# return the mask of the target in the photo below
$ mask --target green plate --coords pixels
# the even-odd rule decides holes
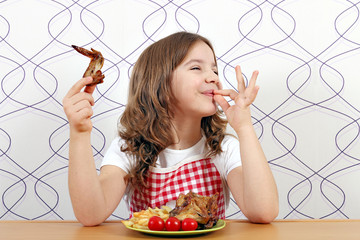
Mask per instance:
[[[188,231],[156,231],[144,229],[139,229],[131,227],[124,225],[129,229],[134,230],[140,232],[142,232],[148,234],[155,235],[174,236],[179,236],[194,235],[198,235],[207,233],[219,230],[225,227],[226,224],[224,220],[220,219],[219,218],[216,225],[209,229],[200,230]]]

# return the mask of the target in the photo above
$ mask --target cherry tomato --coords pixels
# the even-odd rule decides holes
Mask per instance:
[[[170,217],[166,220],[165,225],[165,227],[167,231],[179,231],[181,226],[181,224],[180,220],[179,220],[175,217]]]
[[[158,231],[162,231],[164,228],[165,224],[163,219],[162,219],[158,216],[152,216],[149,220],[148,224],[148,228],[151,230]]]
[[[198,224],[194,219],[190,218],[185,218],[182,222],[182,230],[185,231],[192,231],[197,229],[198,225]]]

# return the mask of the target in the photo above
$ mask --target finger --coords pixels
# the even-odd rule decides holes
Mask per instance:
[[[85,100],[85,101],[89,102],[92,107],[94,104],[94,99],[92,95],[86,92],[80,92],[70,98],[68,100],[70,104],[74,105],[80,102]]]
[[[84,90],[84,92],[86,92],[90,94],[92,94],[96,88],[96,85],[91,85],[93,86],[86,86]]]
[[[86,85],[91,83],[92,82],[92,78],[90,77],[85,77],[87,78],[83,78],[78,81],[72,86],[68,92],[65,97],[69,98],[80,92]]]
[[[246,97],[251,101],[249,102],[253,102],[255,99],[259,90],[259,86],[256,86],[256,81],[259,73],[258,71],[254,71],[250,80],[249,85],[246,90]]]
[[[92,114],[93,116],[93,112],[92,108],[85,108],[81,109],[78,113],[82,119],[87,119],[91,118]]]
[[[249,97],[252,103],[254,100],[255,100],[258,93],[260,87],[259,86],[255,86],[251,92],[250,91],[250,96]]]
[[[216,103],[218,103],[220,107],[221,107],[224,112],[228,111],[227,110],[230,106],[229,104],[223,96],[219,95],[214,95],[214,99]]]
[[[251,78],[249,83],[248,88],[253,89],[254,89],[256,82],[259,72],[260,71],[255,70],[257,71],[254,71]]]
[[[216,95],[227,96],[231,98],[233,100],[237,97],[239,93],[238,94],[235,90],[229,89],[226,89],[222,90],[214,90],[214,94]]]
[[[239,65],[238,64],[235,68],[237,83],[238,81],[238,89],[239,93],[242,93],[245,89],[245,83],[242,73],[241,69]]]
[[[87,108],[91,109],[91,105],[92,106],[90,102],[86,100],[82,100],[84,101],[81,101],[74,105],[74,109],[73,107],[74,112],[78,112],[82,110],[82,109],[86,109]]]

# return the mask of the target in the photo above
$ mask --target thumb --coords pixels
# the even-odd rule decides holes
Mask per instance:
[[[92,95],[92,94],[95,90],[96,89],[96,85],[91,85],[93,86],[85,86],[84,92],[88,93]],[[92,83],[92,79],[91,77],[88,78],[91,79],[91,81],[89,80],[90,82],[88,83]]]

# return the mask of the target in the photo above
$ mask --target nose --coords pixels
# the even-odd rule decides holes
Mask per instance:
[[[217,75],[214,71],[210,70],[212,71],[208,71],[205,81],[207,82],[205,83],[212,83],[217,84],[219,83],[219,79],[218,74]]]

